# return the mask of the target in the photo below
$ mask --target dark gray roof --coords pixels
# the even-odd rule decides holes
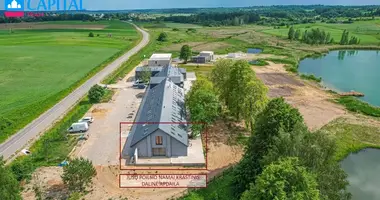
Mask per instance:
[[[153,77],[151,77],[150,82],[150,84],[157,84],[161,83],[164,79],[168,77],[173,82],[177,84],[180,83],[184,82],[184,77],[182,73],[181,72],[181,68],[179,68],[170,65],[166,67],[165,67],[158,73]]]
[[[160,129],[186,146],[188,145],[188,140],[185,108],[184,103],[184,90],[175,84],[166,77],[160,84],[153,88],[148,90],[143,100],[144,103],[140,109],[142,109],[136,118],[134,126],[132,129],[132,138],[131,147],[143,139],[158,129]]]

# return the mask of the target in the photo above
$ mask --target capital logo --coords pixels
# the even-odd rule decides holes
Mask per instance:
[[[23,17],[24,15],[24,0],[5,0],[5,6],[4,6],[6,13],[5,11],[5,16],[8,17]]]

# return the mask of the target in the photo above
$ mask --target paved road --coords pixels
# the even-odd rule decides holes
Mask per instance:
[[[28,141],[35,139],[39,134],[45,131],[52,126],[55,122],[63,117],[89,90],[92,86],[100,82],[120,66],[124,62],[128,60],[132,55],[136,53],[141,49],[148,44],[149,40],[149,34],[143,30],[138,27],[134,25],[138,31],[142,33],[143,37],[140,43],[132,49],[117,59],[95,75],[51,108],[14,135],[6,141],[0,145],[0,154],[6,159],[10,158],[11,156],[26,145],[27,145]]]

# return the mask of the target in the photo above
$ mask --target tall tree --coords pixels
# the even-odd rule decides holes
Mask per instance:
[[[192,124],[192,136],[197,136],[204,127],[210,124],[215,121],[215,119],[219,116],[220,108],[220,104],[218,98],[213,89],[208,86],[211,82],[207,83],[206,79],[201,80],[202,82],[207,84],[196,84],[200,87],[192,87],[191,91],[186,95],[186,106],[190,112],[190,118],[192,122],[200,122],[205,124],[195,123],[197,124]]]
[[[226,105],[228,104],[229,88],[229,86],[228,88],[231,72],[231,70],[233,65],[233,61],[230,59],[219,59],[215,64],[215,66],[211,73],[211,80],[219,96],[221,101]]]
[[[346,179],[346,175],[339,164],[335,159],[334,154],[335,156],[337,150],[336,141],[330,138],[327,134],[322,132],[312,133],[308,131],[307,127],[302,124],[297,124],[293,130],[287,133],[285,132],[281,133],[275,140],[274,144],[272,147],[264,157],[262,161],[262,165],[268,165],[280,159],[288,157],[298,157],[300,164],[306,167],[307,170],[317,175],[318,189],[320,192],[321,199],[332,200],[343,200],[350,199],[350,195],[346,189],[348,182]]]
[[[89,91],[88,96],[90,102],[93,103],[99,103],[101,100],[106,91],[104,90],[106,89],[98,85],[94,85]]]
[[[192,51],[189,45],[183,45],[180,52],[180,59],[184,60],[184,63],[188,63],[186,62],[191,58],[192,54]]]
[[[64,183],[68,188],[70,191],[75,192],[84,192],[87,187],[92,183],[92,178],[96,176],[96,171],[92,164],[89,160],[82,158],[77,158],[75,159],[70,161],[69,164],[63,167],[63,172],[62,179]]]
[[[256,176],[262,172],[262,168],[260,161],[267,153],[271,147],[275,142],[275,138],[283,131],[288,132],[292,131],[296,124],[303,123],[303,119],[298,110],[287,104],[283,98],[277,98],[270,101],[262,112],[258,116],[254,126],[254,132],[250,138],[245,151],[244,157],[234,171],[234,190],[237,196],[246,190],[250,183],[255,182]]]
[[[250,189],[243,193],[241,200],[257,200],[288,199],[311,200],[320,200],[319,190],[317,188],[317,183],[315,175],[307,171],[308,170],[299,164],[298,158],[294,157],[290,157],[282,159],[267,166],[263,171],[258,177],[255,183],[250,186]]]
[[[261,81],[255,77],[253,80],[248,83],[246,88],[244,88],[247,92],[244,92],[246,95],[243,102],[242,102],[244,106],[243,113],[244,120],[246,124],[246,126],[250,128],[250,129],[253,134],[254,128],[254,122],[257,115],[259,113],[264,109],[268,101],[267,94],[268,89],[267,88]]]
[[[297,29],[294,35],[294,40],[299,40],[301,35],[301,33],[300,29]]]
[[[295,37],[295,30],[293,26],[291,26],[288,32],[288,39],[293,40]]]
[[[1,155],[0,160],[0,199],[8,200],[20,200],[22,199],[20,195],[20,188],[19,183],[9,169],[5,167],[5,161],[4,163],[3,158]]]
[[[251,67],[247,61],[240,60],[235,62],[231,69],[227,87],[229,92],[227,99],[228,104],[226,105],[229,110],[236,119],[239,120],[244,112],[245,109],[244,102],[246,98],[249,94],[249,84],[254,78],[254,73]]]

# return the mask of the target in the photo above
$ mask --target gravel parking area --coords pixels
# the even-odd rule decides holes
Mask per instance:
[[[94,165],[119,165],[119,123],[122,121],[133,121],[140,105],[144,90],[132,88],[132,82],[124,83],[122,85],[118,85],[118,89],[111,102],[99,104],[95,105],[87,114],[87,116],[94,116],[94,121],[91,125],[88,132],[89,138],[76,149],[74,155],[78,157],[82,157],[90,159]]]

